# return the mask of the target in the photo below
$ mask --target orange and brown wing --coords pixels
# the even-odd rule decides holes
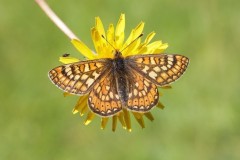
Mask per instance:
[[[53,69],[49,72],[49,77],[52,82],[58,87],[64,91],[69,93],[74,94],[80,95],[88,93],[93,85],[103,76],[108,69],[110,64],[108,59],[102,59],[100,60],[96,60],[82,61],[74,63],[64,65],[57,67]]]
[[[129,92],[127,104],[127,108],[134,111],[141,112],[147,112],[158,103],[159,95],[157,87],[154,83],[151,82],[136,71],[132,69],[129,69]]]
[[[101,116],[105,117],[112,116],[122,110],[122,105],[120,101],[120,99],[118,95],[116,81],[111,72],[110,70],[110,72],[105,75],[107,76],[102,77],[100,81],[94,85],[90,93],[89,92],[88,104],[91,110],[95,113]]]
[[[189,61],[190,60],[186,57],[181,55],[173,55],[175,54],[170,55],[162,54],[150,54],[148,55],[130,56],[126,58],[127,64],[131,67],[136,70],[142,75],[149,80],[159,86],[163,86],[168,85],[178,79],[185,71],[188,65]]]

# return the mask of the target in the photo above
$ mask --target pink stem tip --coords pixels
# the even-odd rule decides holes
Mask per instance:
[[[35,0],[36,2],[45,13],[53,22],[59,29],[65,33],[65,35],[67,35],[72,41],[72,39],[76,39],[80,40],[64,23],[52,10],[44,0]]]

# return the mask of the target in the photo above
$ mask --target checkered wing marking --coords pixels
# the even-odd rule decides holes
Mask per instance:
[[[122,110],[122,105],[119,98],[117,90],[116,81],[114,77],[113,78],[112,70],[110,70],[110,72],[106,74],[106,76],[101,78],[101,80],[93,86],[93,88],[89,94],[88,103],[89,106],[92,111],[97,114],[103,117],[106,117],[111,116],[117,113]]]
[[[150,54],[148,55],[130,56],[126,58],[127,61],[129,65],[130,66],[135,69],[142,75],[149,80],[159,86],[163,86],[168,85],[178,79],[185,71],[188,65],[189,61],[190,60],[186,57],[181,55],[177,55],[171,54],[173,55],[159,54]]]
[[[129,92],[127,104],[128,109],[139,112],[147,112],[158,103],[159,96],[157,86],[153,83],[151,82],[136,71],[133,69],[129,69],[130,76],[129,80]]]
[[[52,82],[58,87],[64,91],[69,93],[74,94],[80,95],[88,93],[93,85],[104,75],[104,72],[108,70],[110,64],[108,59],[102,59],[100,60],[96,60],[82,61],[70,64],[62,65],[53,69],[49,72],[49,77]]]

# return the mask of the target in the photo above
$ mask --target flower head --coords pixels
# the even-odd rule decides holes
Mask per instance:
[[[110,24],[106,32],[99,17],[96,17],[96,22],[95,26],[91,30],[91,34],[92,38],[95,48],[96,52],[94,52],[85,45],[84,43],[77,39],[73,39],[71,41],[78,51],[88,60],[106,58],[113,58],[114,54],[116,50],[122,51],[123,58],[124,57],[132,55],[162,53],[168,46],[168,44],[157,41],[150,43],[150,42],[155,35],[155,31],[148,34],[145,40],[141,43],[141,38],[137,38],[143,33],[144,23],[142,22],[139,23],[136,28],[133,29],[127,39],[125,41],[125,32],[124,34],[125,26],[125,15],[121,14],[120,18],[115,28],[113,24]],[[130,113],[132,113],[135,118],[142,128],[146,127],[145,126],[143,116],[152,121],[154,118],[150,112],[144,113],[133,112],[123,109],[122,111],[111,117],[101,117],[101,128],[104,129],[109,119],[112,118],[112,130],[115,131],[117,125],[117,121],[119,121],[124,129],[131,131]],[[73,111],[74,114],[79,112],[82,117],[86,112],[87,116],[84,124],[87,125],[92,121],[95,115],[88,107],[87,100],[89,95],[85,95],[80,97]],[[72,57],[60,57],[60,61],[65,64],[71,63],[80,61],[79,59]],[[165,107],[159,102],[157,106],[162,109]],[[66,92],[65,95],[69,95]]]

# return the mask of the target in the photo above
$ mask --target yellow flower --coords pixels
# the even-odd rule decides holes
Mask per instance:
[[[142,34],[144,26],[144,22],[140,22],[138,26],[132,30],[128,38],[124,42],[125,36],[124,32],[125,28],[125,15],[122,13],[115,29],[113,24],[110,24],[107,31],[105,32],[102,22],[99,17],[96,17],[95,27],[91,28],[91,33],[92,39],[96,50],[96,54],[90,49],[82,42],[74,38],[71,42],[81,54],[85,57],[90,60],[94,59],[107,58],[113,58],[115,50],[121,51],[124,49],[122,53],[124,57],[131,55],[160,53],[164,51],[168,46],[168,44],[157,41],[150,43],[150,42],[155,35],[155,31],[148,34],[145,40],[141,43],[141,38],[135,39]],[[101,117],[101,129],[105,128],[109,118],[112,118],[112,131],[116,131],[117,121],[119,121],[124,129],[131,131],[130,111],[123,109],[123,111],[111,117]],[[88,107],[87,101],[88,95],[85,95],[80,97],[73,111],[74,114],[79,112],[82,117],[86,112],[87,116],[84,124],[87,125],[92,121],[95,115]],[[145,127],[143,116],[152,121],[154,118],[150,112],[146,113],[131,112],[135,118],[142,128],[146,128]],[[71,57],[60,57],[60,61],[65,64],[71,63],[80,61],[79,59]],[[163,109],[164,107],[159,101],[157,107]],[[65,95],[69,95],[66,92]],[[105,37],[106,39],[102,38]],[[133,43],[130,45],[128,44]]]

